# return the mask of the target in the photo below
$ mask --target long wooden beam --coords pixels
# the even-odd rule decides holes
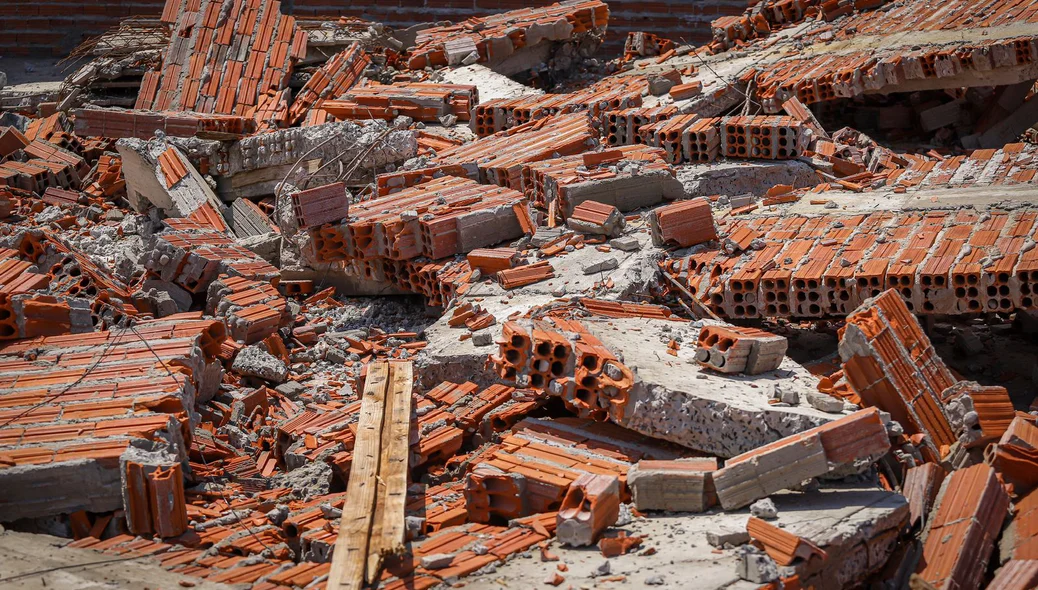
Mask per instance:
[[[412,406],[413,369],[411,362],[376,362],[369,366],[361,401],[361,409],[345,503],[340,523],[327,585],[327,590],[358,590],[377,581],[384,555],[402,550],[404,539],[404,506],[406,499],[409,449],[408,443]]]

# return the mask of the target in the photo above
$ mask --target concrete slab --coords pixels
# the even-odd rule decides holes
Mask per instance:
[[[797,160],[777,161],[753,160],[726,160],[707,164],[689,164],[676,167],[678,180],[682,183],[687,197],[720,195],[735,196],[750,193],[758,197],[764,196],[770,189],[779,184],[791,185],[797,188],[816,186],[818,179],[813,170],[806,164]]]
[[[666,440],[713,455],[729,458],[792,434],[820,425],[842,415],[823,413],[806,403],[806,393],[816,391],[817,379],[801,366],[790,359],[784,359],[778,370],[753,376],[719,374],[700,367],[694,360],[695,344],[699,330],[691,323],[636,318],[610,320],[598,319],[582,321],[586,328],[621,359],[637,376],[620,425],[643,434]],[[795,407],[768,403],[776,388],[781,391],[796,391],[804,403]],[[671,339],[678,341],[681,347],[675,357],[667,354],[667,345]]]
[[[490,100],[506,98],[514,98],[531,95],[540,95],[544,92],[514,81],[484,65],[478,64],[473,64],[466,66],[443,70],[434,76],[434,80],[444,83],[453,84],[469,84],[476,85],[479,94],[480,102],[486,102]]]

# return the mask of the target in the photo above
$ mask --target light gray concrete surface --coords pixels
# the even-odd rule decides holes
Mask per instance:
[[[201,579],[174,574],[163,569],[154,561],[146,557],[132,559],[88,550],[63,547],[69,540],[47,535],[0,531],[0,588],[15,590],[68,590],[155,589],[170,590],[187,587],[197,590],[225,590],[244,587],[210,583]]]
[[[725,375],[702,368],[694,359],[698,328],[687,322],[631,318],[611,320],[598,319],[583,321],[585,327],[635,373],[635,381],[620,425],[643,434],[672,442],[713,455],[729,458],[792,434],[812,428],[840,416],[819,411],[806,403],[806,392],[816,390],[817,378],[791,359],[784,359],[778,370],[753,376],[739,374]],[[798,391],[805,402],[797,406],[768,403],[775,390]],[[667,355],[667,345],[672,338],[680,342],[677,356]]]
[[[717,549],[707,542],[707,533],[745,531],[749,508],[727,514],[716,510],[699,515],[650,513],[644,518],[636,518],[627,526],[610,528],[607,535],[623,529],[631,535],[644,537],[643,546],[631,554],[606,560],[597,548],[569,548],[553,542],[547,550],[560,558],[558,562],[543,562],[536,548],[524,556],[516,557],[492,571],[464,579],[465,588],[472,590],[493,590],[544,587],[543,581],[557,572],[566,579],[559,588],[643,588],[650,577],[662,575],[664,589],[709,589],[747,590],[760,587],[736,576],[737,559],[735,548]],[[806,493],[786,492],[771,496],[778,509],[778,518],[770,523],[814,542],[830,556],[821,572],[801,569],[818,588],[840,588],[841,580],[853,581],[864,571],[855,551],[864,549],[863,539],[876,537],[907,519],[907,504],[902,496],[878,489],[859,486],[840,486]],[[596,572],[608,560],[610,574],[596,576]],[[558,563],[566,564],[567,572],[558,572]]]

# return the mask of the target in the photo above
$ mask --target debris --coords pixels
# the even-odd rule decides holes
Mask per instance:
[[[50,547],[60,564],[87,548],[173,572],[182,587],[224,584],[263,589],[523,585],[534,561],[545,584],[559,587],[574,575],[625,584],[636,560],[645,585],[731,586],[732,574],[767,588],[853,588],[881,579],[894,588],[1021,588],[1035,586],[1033,525],[1038,504],[1035,343],[1028,337],[1038,305],[1038,164],[1033,3],[966,0],[751,3],[705,22],[690,3],[581,0],[495,11],[408,1],[338,7],[340,16],[316,18],[313,2],[166,0],[157,18],[100,5],[70,35],[48,0],[16,15],[33,35],[8,35],[0,48],[26,59],[0,78],[0,527],[63,536],[73,549]],[[77,64],[62,83],[42,60],[85,33],[91,37],[65,60]],[[608,559],[588,565],[580,553],[593,544]],[[636,32],[637,20],[663,27]]]

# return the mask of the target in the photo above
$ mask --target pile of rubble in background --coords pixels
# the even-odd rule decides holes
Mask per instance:
[[[16,86],[0,90],[0,521],[0,546],[25,558],[0,565],[0,582],[90,583],[89,563],[63,563],[85,548],[173,573],[181,586],[242,584],[257,588],[618,587],[642,584],[712,588],[1032,588],[1038,585],[1038,340],[1038,2],[753,1],[744,15],[715,19],[710,44],[694,47],[647,32],[632,33],[616,59],[597,53],[611,18],[605,1],[579,0],[400,30],[350,18],[308,20],[285,14],[278,0],[168,0],[158,22],[131,20],[76,51],[77,68],[53,94]],[[46,570],[28,548],[41,533],[67,540]]]

